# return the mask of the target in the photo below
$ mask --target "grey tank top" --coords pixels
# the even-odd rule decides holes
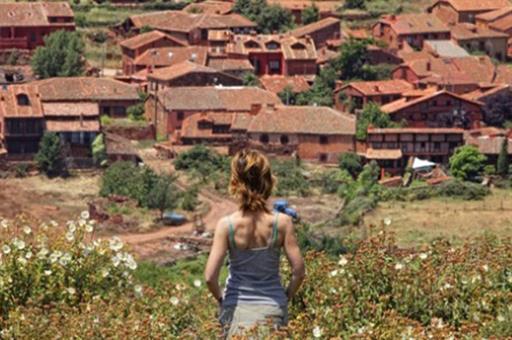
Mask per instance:
[[[229,274],[226,283],[226,287],[224,291],[223,306],[230,306],[244,304],[254,304],[281,306],[287,306],[287,298],[281,282],[279,271],[280,263],[280,250],[277,244],[278,236],[278,214],[276,214],[271,235],[269,239],[267,247],[248,249],[237,249],[234,238],[234,226],[231,220],[229,222],[229,265],[228,263]]]

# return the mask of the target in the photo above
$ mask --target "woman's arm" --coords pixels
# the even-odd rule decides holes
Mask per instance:
[[[205,280],[209,290],[217,301],[221,302],[222,298],[222,294],[219,283],[219,276],[220,270],[223,264],[228,247],[228,231],[223,218],[218,223],[215,230],[213,242],[207,263],[204,271]]]
[[[305,277],[305,268],[304,261],[299,248],[294,227],[291,219],[287,216],[284,224],[285,228],[284,249],[292,270],[292,276],[286,291],[289,300],[291,300],[301,285]]]

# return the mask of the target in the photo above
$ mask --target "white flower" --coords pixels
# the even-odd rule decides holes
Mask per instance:
[[[498,315],[497,320],[499,322],[504,322],[505,321],[505,317],[501,315]]]
[[[140,285],[136,285],[134,288],[135,294],[138,296],[142,296],[142,291],[143,293],[142,286]]]
[[[51,263],[55,263],[62,255],[62,252],[60,251],[54,251],[50,256],[50,261]]]
[[[81,218],[85,220],[88,220],[90,217],[89,211],[82,211],[80,215]]]
[[[49,222],[53,227],[57,227],[58,225],[58,223],[56,221],[52,220]]]
[[[31,251],[29,251],[25,254],[25,258],[28,259],[32,258],[32,254],[33,255]]]
[[[337,263],[341,266],[345,266],[348,262],[348,260],[343,256],[341,256],[339,262]]]
[[[27,261],[24,257],[20,257],[16,260],[22,265],[26,265]]]
[[[399,263],[396,263],[394,267],[396,271],[403,269],[404,265],[403,267],[403,264]]]
[[[11,248],[7,245],[4,245],[2,248],[2,252],[5,254],[9,254],[11,252]]]
[[[50,270],[45,270],[44,273],[46,276],[50,276],[52,273],[52,271]]]
[[[320,338],[322,335],[322,331],[320,327],[318,326],[316,326],[313,330],[313,336],[316,338]]]
[[[197,279],[193,281],[195,282],[193,283],[195,287],[199,288],[201,285],[201,281]]]
[[[485,272],[488,272],[489,268],[488,265],[483,265],[482,268]]]
[[[137,269],[137,264],[133,258],[132,256],[131,258],[130,258],[126,261],[126,265],[130,270],[134,270]]]
[[[101,274],[103,278],[105,278],[110,274],[109,270],[105,269],[103,269]]]
[[[75,233],[76,231],[76,224],[73,222],[68,225],[68,229],[69,233]]]
[[[476,275],[474,276],[473,276],[471,281],[472,283],[476,283],[476,282],[481,280],[481,276],[480,275]]]
[[[122,249],[123,248],[123,244],[119,237],[113,237],[109,242],[110,249],[114,251],[118,251]]]
[[[389,226],[392,222],[391,218],[388,217],[383,220],[383,221],[386,226]]]
[[[335,288],[333,287],[330,288],[330,293],[333,294],[335,294],[337,292]]]
[[[67,294],[74,295],[76,292],[75,288],[71,287],[69,287],[65,290],[69,293]]]
[[[508,283],[512,284],[512,275],[507,278]]]
[[[71,261],[72,257],[69,253],[66,253],[62,255],[59,260],[59,264],[62,264],[60,265],[65,266]]]
[[[46,248],[42,248],[38,253],[37,255],[39,259],[41,259],[45,257],[49,252],[50,251]]]
[[[0,226],[4,229],[7,229],[8,228],[8,224],[7,220],[2,219],[0,222]]]
[[[16,238],[14,240],[13,238],[13,243],[16,248],[20,250],[23,250],[25,247],[25,242],[22,240],[20,240]]]
[[[179,304],[179,299],[176,297],[174,296],[170,298],[170,303],[175,306]]]
[[[73,232],[67,232],[65,236],[66,240],[69,242],[73,242],[74,240],[74,236]]]
[[[23,232],[28,235],[31,234],[32,231],[30,227],[29,226],[25,226],[23,229]]]
[[[450,289],[452,287],[451,284],[447,283],[444,285],[444,289]]]
[[[330,276],[333,277],[335,277],[338,273],[338,271],[336,270],[334,270],[330,272]]]
[[[85,227],[85,231],[88,233],[92,233],[94,230],[94,228],[92,224],[87,224]]]
[[[420,259],[423,260],[427,259],[428,255],[427,253],[421,253],[419,256]]]
[[[116,255],[112,257],[112,262],[114,267],[118,267],[121,261],[119,257]]]

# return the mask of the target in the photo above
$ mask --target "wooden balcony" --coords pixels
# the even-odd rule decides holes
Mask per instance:
[[[0,38],[0,50],[5,49],[29,49],[29,45],[28,40],[26,37],[22,37],[18,38]]]

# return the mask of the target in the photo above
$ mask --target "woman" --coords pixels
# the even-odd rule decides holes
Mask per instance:
[[[221,307],[220,321],[224,330],[224,335],[228,338],[260,323],[266,323],[269,319],[275,328],[287,324],[287,303],[295,294],[303,281],[305,273],[304,262],[298,246],[292,221],[287,215],[271,212],[267,206],[267,200],[271,194],[275,181],[272,175],[268,159],[258,151],[245,150],[236,154],[231,163],[230,193],[238,200],[239,208],[236,212],[221,219],[217,225],[212,247],[205,271],[205,278],[209,289]],[[279,271],[281,247],[283,248],[292,269],[292,276],[286,291],[281,284]],[[223,295],[219,285],[219,273],[227,252],[229,252],[229,273]]]

